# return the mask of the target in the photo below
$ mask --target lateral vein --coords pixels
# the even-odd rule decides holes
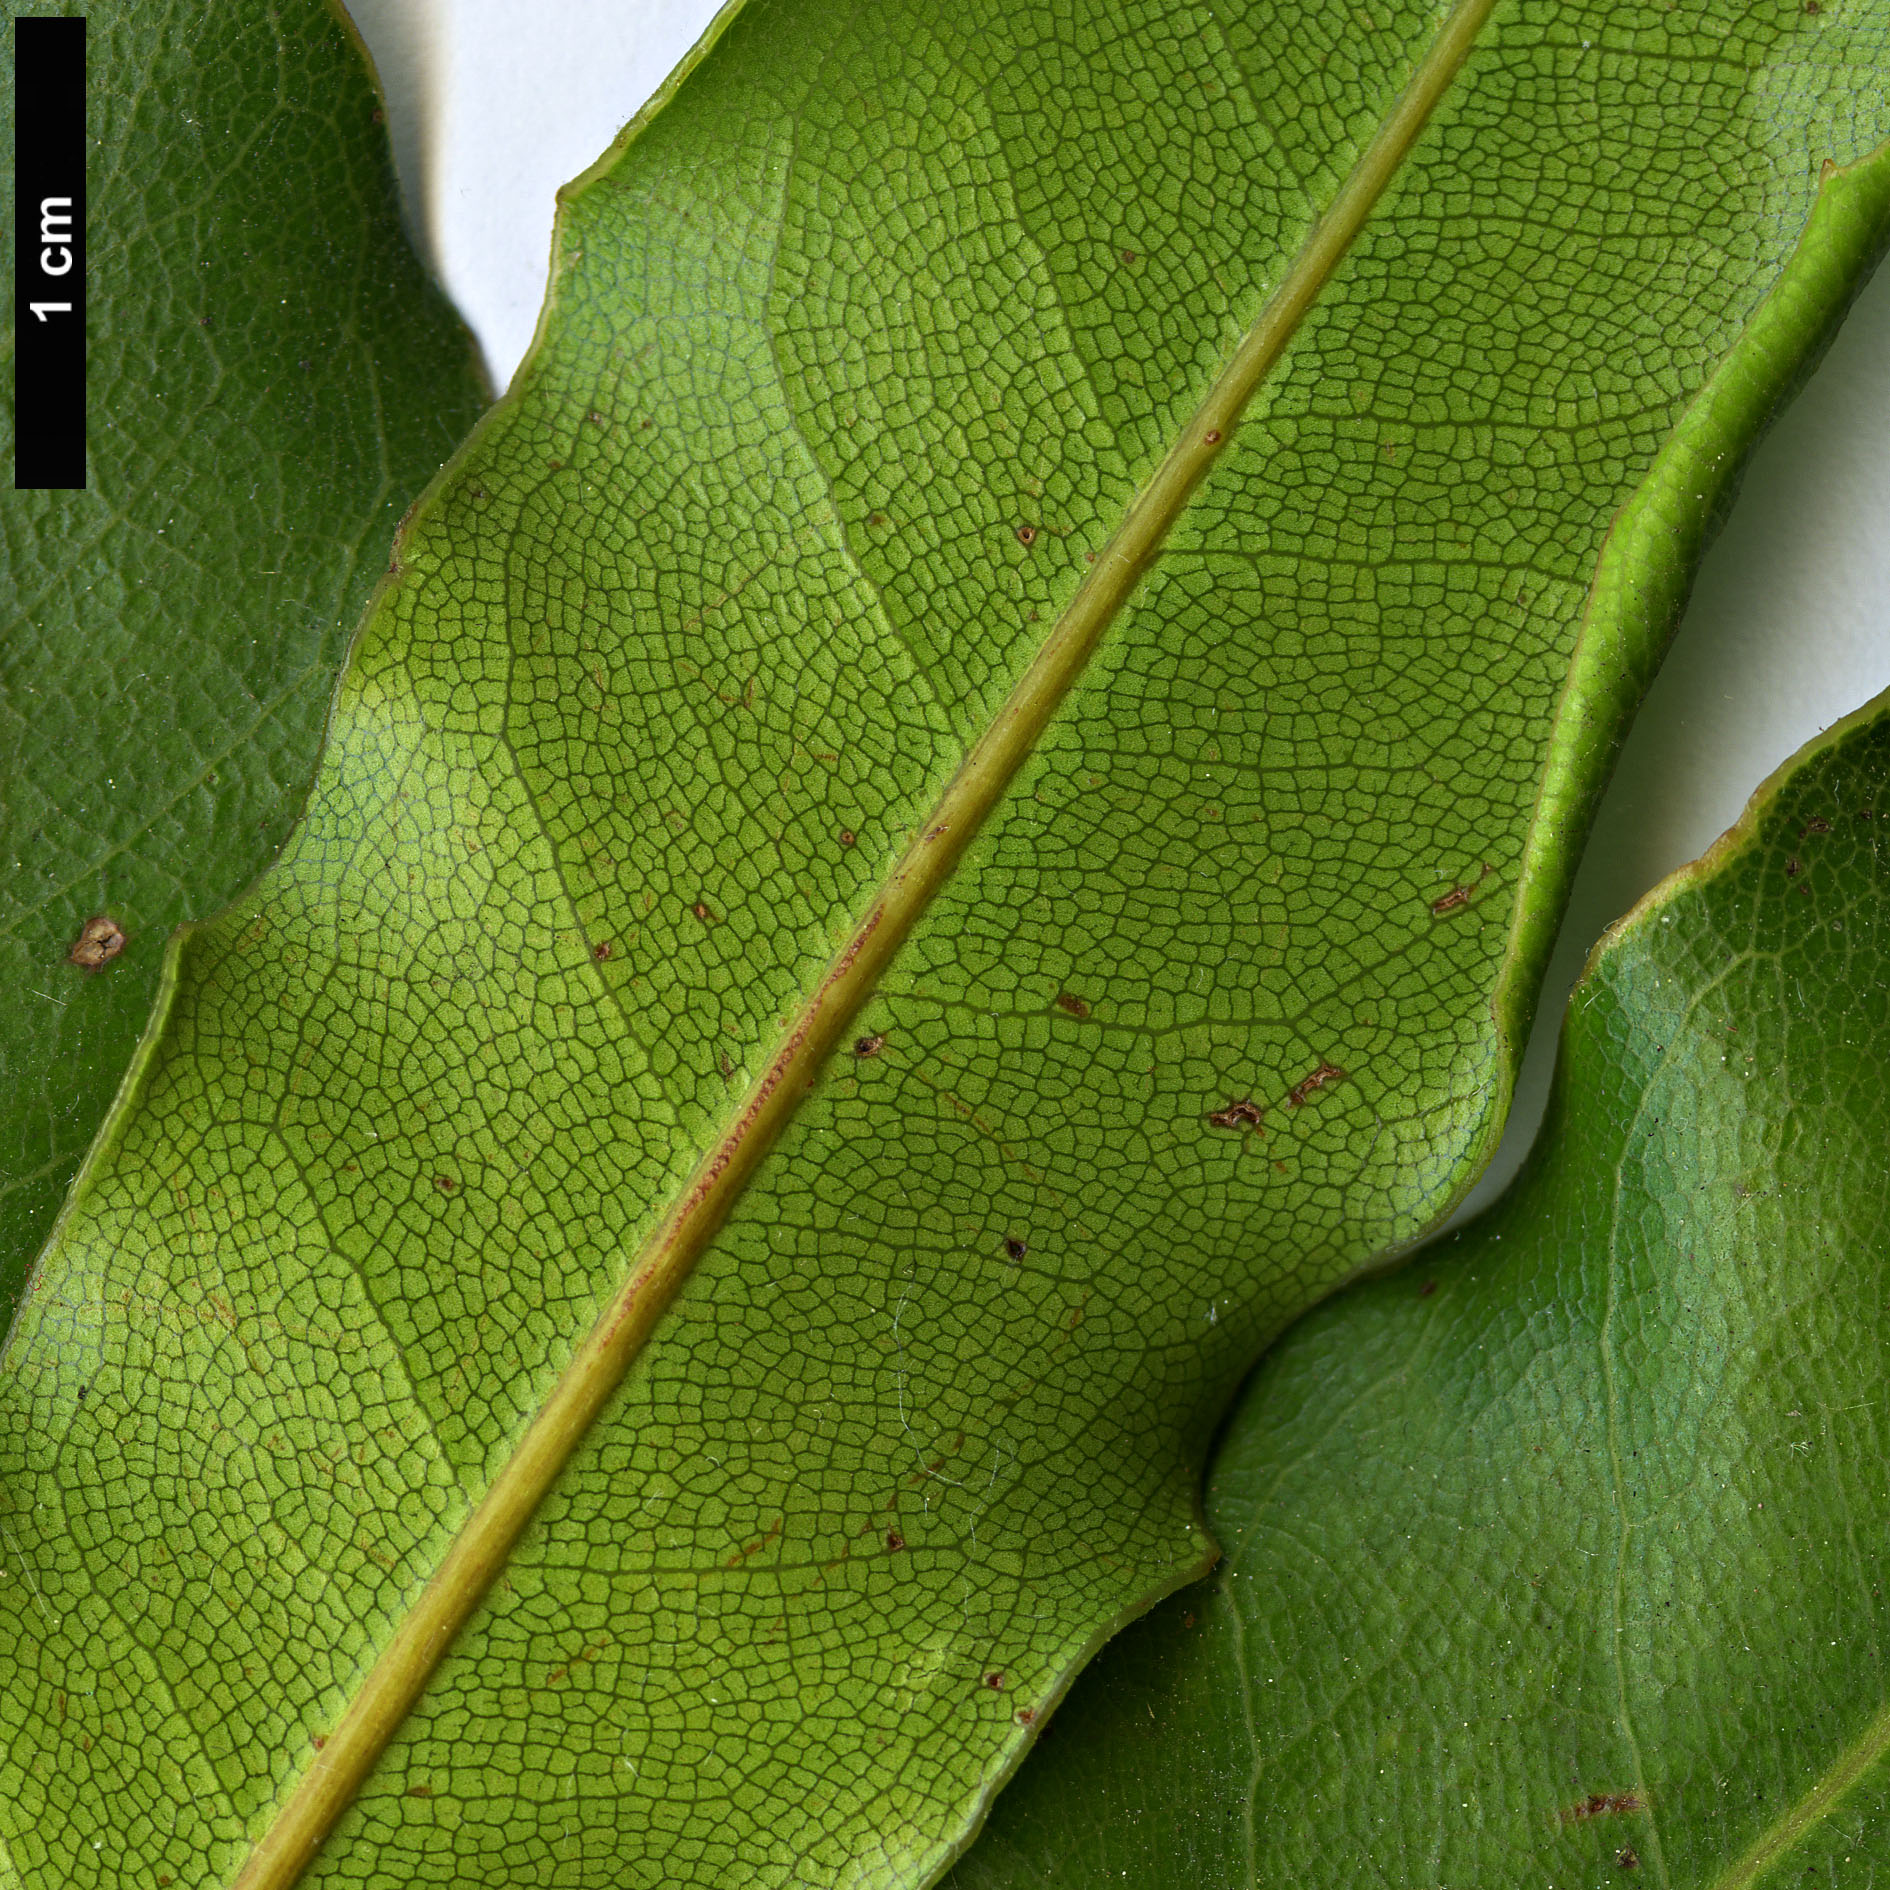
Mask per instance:
[[[1766,1828],[1739,1858],[1713,1883],[1709,1890],[1750,1890],[1821,1821],[1833,1813],[1846,1795],[1890,1750],[1890,1705],[1876,1712],[1859,1737],[1841,1752],[1814,1785]]]

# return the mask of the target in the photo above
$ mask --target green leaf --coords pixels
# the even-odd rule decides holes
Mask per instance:
[[[178,945],[145,1049],[42,1263],[0,1381],[0,1834],[23,1884],[293,1882],[349,1884],[916,1882],[944,1867],[1081,1662],[1113,1627],[1207,1565],[1195,1473],[1212,1419],[1260,1342],[1341,1279],[1437,1221],[1494,1141],[1533,985],[1592,796],[1746,447],[1840,316],[1890,218],[1890,163],[1835,173],[1885,134],[1890,50],[1838,18],[1735,8],[1651,20],[1468,2],[1355,17],[1019,7],[839,17],[796,3],[724,17],[673,94],[569,195],[539,349],[413,517],[346,675],[306,820],[255,893]]]
[[[124,1074],[158,988],[166,938],[179,922],[219,910],[273,859],[308,791],[335,678],[399,515],[462,438],[484,402],[470,341],[404,240],[377,101],[351,34],[318,0],[272,6],[106,3],[85,7],[89,22],[89,484],[84,492],[10,492],[0,513],[0,982],[10,997],[0,1021],[0,1328],[9,1322],[29,1266]],[[124,944],[91,971],[67,958],[90,918],[109,918]],[[0,104],[0,137],[12,148],[13,84],[10,60]],[[12,372],[0,401],[0,445],[12,459]],[[4,180],[6,228],[14,228],[11,172]]]
[[[1634,1881],[1743,1890],[1763,1884],[1880,1883],[1890,1865],[1890,1701],[1885,1694],[1886,1316],[1890,1221],[1882,1047],[1890,1038],[1890,698],[1882,698],[1780,770],[1725,840],[1650,895],[1598,948],[1573,997],[1544,1141],[1503,1201],[1403,1274],[1347,1292],[1288,1335],[1246,1389],[1210,1474],[1208,1513],[1227,1551],[1210,1582],[1173,1598],[1097,1663],[951,1883],[967,1890],[1022,1884],[1581,1884]]]

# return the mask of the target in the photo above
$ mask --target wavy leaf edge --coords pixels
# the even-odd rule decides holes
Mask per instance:
[[[1655,667],[1690,589],[1692,563],[1724,521],[1745,459],[1767,422],[1809,368],[1803,345],[1773,354],[1780,340],[1812,329],[1811,360],[1834,333],[1868,268],[1858,264],[1890,241],[1890,150],[1890,143],[1849,167],[1828,166],[1808,225],[1783,273],[1759,305],[1738,344],[1697,393],[1635,492],[1616,516],[1584,607],[1571,670],[1560,691],[1538,804],[1529,825],[1515,915],[1492,1008],[1499,1035],[1501,1082],[1486,1094],[1480,1142],[1463,1158],[1455,1188],[1422,1231],[1368,1263],[1361,1273],[1393,1265],[1431,1238],[1475,1182],[1497,1144],[1558,912],[1576,861],[1556,841],[1585,828],[1605,781],[1605,764]],[[730,0],[676,70],[598,162],[560,191],[548,290],[532,345],[510,387],[416,500],[396,532],[390,568],[371,595],[337,680],[337,698],[390,590],[402,580],[402,548],[483,441],[530,394],[533,366],[556,337],[560,284],[583,260],[570,240],[569,212],[586,190],[604,178],[741,13],[746,0]],[[101,1166],[115,1153],[166,1028],[187,955],[199,934],[240,923],[254,887],[222,912],[178,928],[167,946],[158,996],[112,1107],[74,1182],[21,1302],[23,1311],[49,1252]],[[287,1802],[236,1881],[240,1890],[272,1890],[295,1881],[325,1834],[295,1831]],[[1101,1627],[1045,1700],[1053,1707],[1097,1648],[1148,1607],[1210,1566],[1216,1552],[1209,1543],[1199,1565]],[[1026,1755],[1021,1747],[991,1782],[967,1828],[929,1873],[933,1881],[970,1845],[992,1801]],[[1659,584],[1644,581],[1656,533],[1679,541]],[[1452,19],[1487,17],[1494,0],[1460,0]],[[1715,429],[1730,426],[1740,441],[1736,453],[1712,452]],[[335,1752],[325,1754],[304,1778],[333,1775]],[[483,1593],[495,1568],[470,1592],[460,1620]],[[1751,817],[1751,809],[1714,849],[1731,845]],[[1658,887],[1620,925],[1632,923],[1663,891]],[[278,1826],[295,1841],[294,1857],[275,1842]],[[359,1769],[363,1775],[378,1755],[389,1726]],[[1704,871],[1711,853],[1673,877]],[[850,1007],[832,1027],[836,1038],[853,1012]],[[535,1493],[512,1534],[530,1519]]]

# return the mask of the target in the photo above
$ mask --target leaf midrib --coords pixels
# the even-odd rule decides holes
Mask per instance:
[[[625,1279],[447,1549],[439,1568],[384,1648],[339,1723],[246,1861],[232,1890],[290,1890],[419,1698],[437,1665],[508,1559],[520,1535],[837,1045],[990,811],[997,805],[1130,597],[1200,481],[1230,441],[1243,413],[1369,218],[1473,46],[1496,0],[1457,0],[1396,103],[1305,240],[1236,349],[1125,514],[1040,648],[965,759],[807,1001],[786,1027],[782,1042],[657,1229],[642,1243]]]

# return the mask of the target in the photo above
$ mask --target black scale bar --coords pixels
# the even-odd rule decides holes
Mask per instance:
[[[85,212],[86,111],[84,18],[37,17],[14,19],[16,125],[15,160],[15,490],[83,489],[86,483]]]

